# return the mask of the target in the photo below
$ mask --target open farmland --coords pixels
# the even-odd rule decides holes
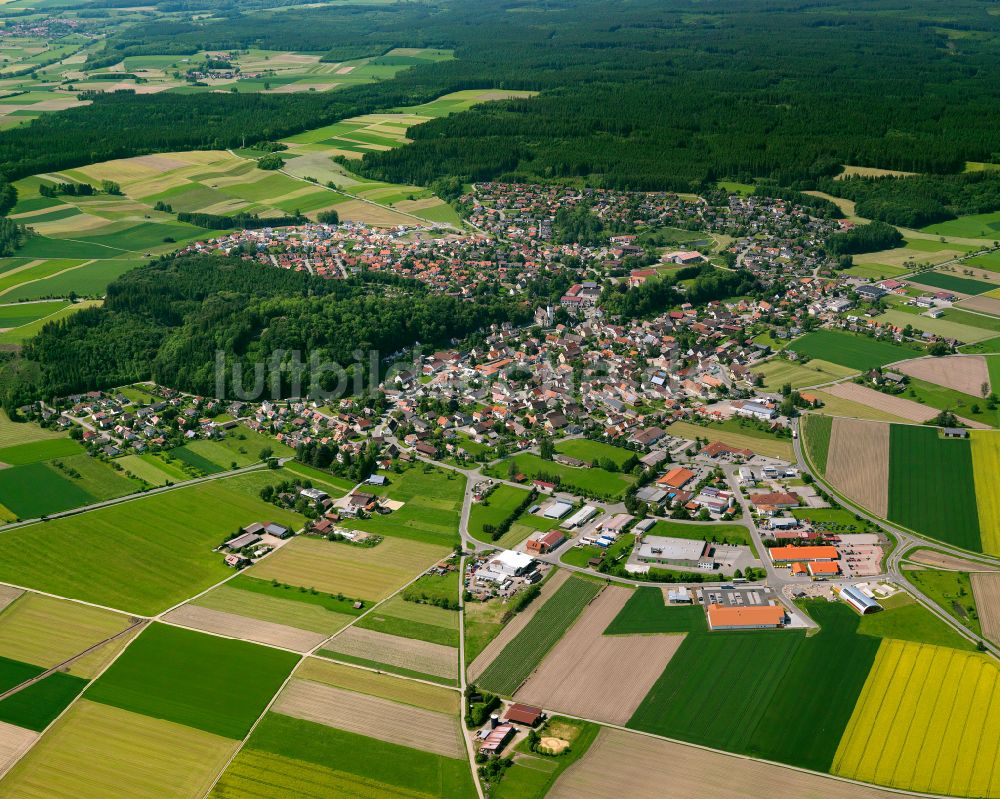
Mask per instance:
[[[904,422],[906,419],[859,402],[834,395],[823,389],[813,389],[808,392],[822,402],[821,413],[832,416],[846,416],[875,421],[896,422]]]
[[[789,461],[793,460],[791,440],[778,438],[768,434],[756,434],[720,427],[716,425],[697,425],[687,422],[673,422],[666,429],[669,434],[690,440],[697,438],[706,438],[711,442],[719,442],[733,447],[750,450],[758,454]]]
[[[31,747],[37,737],[37,733],[5,722],[0,722],[0,777]]]
[[[0,578],[6,582],[139,613],[155,614],[224,579],[230,572],[214,549],[234,528],[264,519],[299,527],[298,516],[260,501],[255,491],[275,477],[263,471],[173,490],[73,516],[19,528],[0,536]]]
[[[186,604],[169,612],[162,617],[165,622],[183,627],[259,643],[305,653],[322,643],[328,636],[324,634],[298,629],[289,625],[265,621],[193,604]]]
[[[973,480],[973,465],[969,439],[950,440],[943,438],[938,428],[901,425],[891,425],[890,436],[888,518],[917,532],[972,551],[982,551],[977,510],[976,491]]]
[[[827,389],[828,393],[836,397],[849,400],[884,412],[898,421],[905,421],[924,422],[937,414],[937,409],[897,396],[886,394],[866,386],[851,382],[846,382],[831,386]]]
[[[698,605],[672,607],[666,604],[663,589],[652,587],[639,587],[633,591],[603,631],[603,635],[641,635],[703,631],[707,629],[704,610]]]
[[[804,447],[812,463],[821,475],[825,475],[827,467],[833,421],[831,417],[818,414],[807,414],[800,423]]]
[[[517,700],[577,716],[621,725],[626,723],[642,701],[683,641],[683,636],[635,635],[604,636],[603,632],[613,622],[634,594],[629,589],[619,586],[609,586],[592,602],[515,695]],[[693,608],[700,614],[701,608]]]
[[[513,463],[515,470],[530,479],[543,479],[555,477],[559,480],[560,489],[568,492],[579,491],[585,495],[608,499],[620,499],[634,480],[632,476],[591,467],[587,468],[573,467],[551,461],[547,461],[532,453],[522,453],[484,469],[484,473],[504,479],[508,477],[509,463]]]
[[[73,439],[67,438],[57,438],[48,440],[38,441],[0,448],[0,463],[11,465],[21,465],[44,461],[49,459],[75,455],[84,452],[83,447]]]
[[[444,547],[399,538],[387,537],[375,547],[366,548],[322,539],[300,537],[291,541],[253,567],[246,573],[259,579],[272,580],[330,593],[339,593],[369,601],[377,601],[385,598],[449,553]]]
[[[478,678],[478,683],[485,689],[509,696],[513,694],[531,674],[549,651],[601,589],[601,585],[573,575],[542,606],[519,633],[509,642]]]
[[[970,578],[983,637],[995,642],[1000,640],[1000,572],[981,572],[971,574]]]
[[[0,409],[0,441],[5,446],[11,446],[36,441],[58,439],[67,437],[65,433],[49,430],[34,423],[26,422],[17,422],[11,421],[5,410]]]
[[[415,603],[406,600],[398,594],[383,603],[359,620],[356,626],[390,634],[455,647],[459,646],[459,615],[457,611],[423,603]]]
[[[307,600],[315,595],[294,590],[281,591],[287,596],[277,595],[278,590],[268,582],[260,581],[260,590],[248,590],[247,586],[259,587],[249,582],[252,578],[241,575],[241,579],[233,580],[192,601],[192,605],[271,623],[288,626],[328,636],[340,629],[352,620],[352,615],[333,610],[321,603]],[[328,597],[331,608],[349,604],[338,602],[335,597]]]
[[[44,678],[24,687],[0,701],[0,721],[17,725],[40,733],[77,697],[87,684],[87,680],[61,672],[54,672]]]
[[[994,283],[957,276],[941,272],[932,271],[930,272],[923,272],[908,278],[908,282],[918,285],[967,295],[977,295],[985,293],[997,288]]]
[[[769,799],[773,797],[795,797],[799,799],[892,799],[896,794],[870,787],[835,780],[811,773],[791,770],[770,764],[723,754],[615,729],[603,729],[581,761],[566,771],[547,795],[548,799],[605,799],[610,796],[626,796],[632,799],[661,799],[665,797],[724,796],[730,799]]]
[[[793,389],[797,389],[826,384],[856,374],[858,370],[817,358],[813,358],[806,364],[789,361],[783,358],[774,358],[753,367],[753,373],[761,376],[764,381],[764,388],[773,392],[780,391],[783,385],[790,384]]]
[[[1000,699],[1000,669],[992,659],[984,655],[912,642],[886,641],[881,645],[873,668],[839,746],[832,770],[834,774],[899,788],[953,796],[995,796],[1000,794],[1000,775],[994,767],[1000,736],[1000,715],[990,710]]]
[[[528,493],[525,489],[518,488],[504,484],[500,484],[491,492],[485,500],[473,504],[471,508],[468,523],[469,533],[478,540],[489,543],[493,540],[490,534],[484,531],[484,525],[490,525],[497,528],[514,515],[518,507],[526,500]]]
[[[631,459],[637,457],[637,453],[631,450],[583,438],[569,439],[557,442],[555,446],[556,452],[590,463],[596,460],[612,460],[619,469]]]
[[[467,758],[452,758],[275,713],[268,713],[257,727],[245,746],[226,770],[210,795],[211,799],[243,799],[249,795],[263,799],[329,799],[333,797],[399,797],[403,799],[473,799],[476,795]]]
[[[458,677],[458,653],[456,648],[356,627],[350,627],[334,637],[319,653],[335,659],[383,668],[408,676],[427,675],[430,679],[437,678],[450,682]]]
[[[87,699],[134,712],[186,725],[217,735],[242,739],[298,661],[298,656],[286,652],[157,623],[147,628],[85,693]],[[249,682],[233,680],[232,675],[241,673],[254,675]]]
[[[457,717],[347,690],[306,680],[293,678],[280,693],[271,708],[273,712],[333,727],[391,743],[409,740],[414,748],[453,758],[462,758],[465,754],[465,745],[460,732]],[[420,732],[409,738],[400,735],[407,728]]]
[[[236,741],[179,724],[80,699],[3,779],[4,796],[20,799],[105,799],[110,796],[127,796],[136,799],[163,799],[165,786],[169,784],[172,796],[194,799],[204,795],[237,746]]]
[[[980,396],[982,384],[989,384],[989,373],[985,357],[980,356],[955,355],[938,358],[920,358],[897,365],[894,369],[907,375],[950,388],[960,392],[974,396]]]
[[[0,656],[48,668],[58,665],[100,642],[121,632],[131,624],[127,616],[85,605],[28,592],[0,613]]]
[[[92,497],[68,478],[43,463],[31,463],[10,468],[0,469],[0,503],[21,519],[31,519],[80,507],[92,502]]]
[[[1000,433],[972,431],[970,435],[976,506],[978,513],[982,551],[991,554],[1000,554]]]
[[[461,710],[460,694],[455,691],[415,681],[402,679],[391,675],[345,665],[314,657],[304,659],[294,673],[297,678],[345,689],[355,693],[378,697],[440,713],[458,715]]]
[[[871,510],[879,516],[886,517],[889,496],[888,485],[890,469],[890,430],[888,424],[837,417],[833,422],[825,475],[832,486],[849,499]]]
[[[833,330],[821,330],[808,333],[790,344],[787,348],[801,355],[828,361],[858,371],[870,369],[900,360],[914,357],[914,350],[891,343],[880,341],[864,336]]]

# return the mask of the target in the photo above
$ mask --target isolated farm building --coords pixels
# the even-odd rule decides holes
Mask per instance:
[[[803,562],[813,561],[817,562],[837,560],[839,556],[836,547],[827,545],[818,546],[791,546],[773,547],[768,550],[773,563],[785,562],[789,563],[798,561]]]
[[[584,524],[596,515],[597,511],[595,507],[589,505],[585,505],[561,525],[564,527],[570,529],[578,527]]]
[[[543,511],[542,515],[548,519],[560,519],[568,513],[572,508],[572,504],[564,501],[558,501],[553,503]]]
[[[327,493],[315,488],[300,488],[298,493],[302,496],[313,501],[321,501],[329,496]]]
[[[230,540],[226,543],[227,548],[236,551],[257,543],[261,540],[261,536],[255,533],[244,532],[240,535]]]
[[[260,535],[265,532],[264,525],[257,522],[254,522],[241,529],[244,534],[253,534]]]
[[[807,563],[807,568],[811,576],[816,577],[824,577],[835,576],[840,573],[840,567],[837,562],[825,561],[811,561]]]
[[[366,480],[367,484],[377,486],[385,486],[387,483],[387,479],[384,475],[372,474]]]
[[[863,615],[880,611],[883,609],[881,605],[873,599],[854,586],[848,586],[840,590],[840,595],[843,600]]]
[[[535,727],[544,717],[544,713],[540,708],[520,703],[514,703],[508,709],[505,715],[505,721],[525,725],[531,727]]]
[[[707,607],[707,616],[710,629],[717,630],[762,629],[779,628],[785,625],[786,613],[783,607],[776,605],[748,606],[725,606],[713,603]]]
[[[530,537],[526,543],[526,551],[539,554],[547,554],[562,544],[565,540],[565,536],[558,530],[553,530],[548,532],[535,534]]]
[[[483,742],[480,751],[487,755],[494,755],[499,753],[508,741],[515,734],[515,727],[511,724],[501,724],[491,730]]]
[[[283,525],[271,522],[264,522],[264,531],[268,534],[276,537],[282,539],[289,537],[291,534],[291,530],[287,527]]]

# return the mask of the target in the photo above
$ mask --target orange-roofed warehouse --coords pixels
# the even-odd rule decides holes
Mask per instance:
[[[707,609],[709,627],[713,630],[729,630],[779,628],[784,625],[786,616],[785,609],[779,605],[741,606],[725,606],[717,604],[710,604]]]
[[[789,546],[773,547],[768,550],[773,562],[820,561],[828,561],[837,560],[839,556],[835,546],[821,545],[819,546]]]
[[[696,476],[694,472],[688,469],[681,467],[676,467],[657,480],[657,483],[674,488],[681,488],[692,479]]]
[[[826,561],[828,562],[808,562],[807,567],[810,574],[815,577],[820,576],[837,576],[840,572],[839,563]]]

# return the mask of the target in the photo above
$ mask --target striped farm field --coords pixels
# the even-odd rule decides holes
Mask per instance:
[[[804,446],[811,461],[820,474],[826,474],[833,420],[830,416],[816,414],[808,414],[801,423]]]
[[[528,623],[504,648],[479,678],[480,685],[488,690],[511,696],[531,674],[554,645],[601,589],[601,584],[574,576],[566,581],[538,611]]]
[[[972,431],[970,435],[975,491],[979,522],[982,551],[991,554],[1000,554],[1000,433],[983,431]]]
[[[832,774],[902,789],[952,796],[1000,797],[1000,769],[995,768],[1000,736],[1000,668],[992,658],[976,653],[912,642],[885,640],[881,645],[873,667],[834,758]]]
[[[888,497],[888,479],[890,471],[890,427],[883,423],[838,417],[833,420],[826,466],[826,477],[832,486],[849,499],[873,511],[880,516],[886,516]]]

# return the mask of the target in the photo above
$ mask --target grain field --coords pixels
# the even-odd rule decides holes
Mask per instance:
[[[937,410],[907,399],[882,393],[868,387],[851,382],[837,384],[827,388],[827,392],[839,398],[856,402],[861,404],[909,421],[922,422],[937,414]]]
[[[977,610],[981,624],[984,637],[995,642],[1000,640],[1000,573],[996,572],[988,573],[975,573],[970,576]]]
[[[390,635],[385,633],[354,627],[350,627],[333,638],[323,651],[333,655],[340,654],[445,678],[453,679],[458,676],[457,649],[448,646]]]
[[[6,772],[24,753],[38,737],[38,733],[15,726],[4,722],[0,722],[0,775]]]
[[[193,605],[185,605],[163,616],[164,621],[181,626],[284,648],[300,652],[307,652],[322,643],[328,637],[321,633],[315,633],[280,624],[258,620],[234,614]]]
[[[602,636],[633,593],[622,586],[607,587],[563,637],[517,694],[514,699],[574,715],[614,724],[626,724],[682,643],[684,635],[640,635]]]
[[[881,517],[886,517],[888,504],[889,440],[890,428],[888,424],[836,417],[833,422],[826,474],[827,479],[840,493]]]
[[[989,384],[989,375],[985,357],[974,355],[954,355],[942,357],[926,357],[904,362],[893,368],[906,375],[953,389],[977,397],[981,396],[981,388],[984,383]]]

